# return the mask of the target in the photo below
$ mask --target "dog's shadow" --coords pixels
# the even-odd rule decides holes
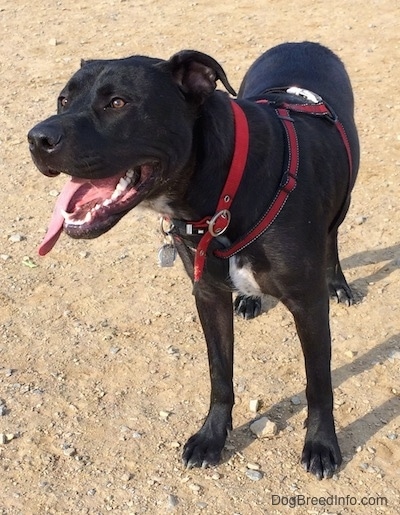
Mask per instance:
[[[369,285],[378,282],[382,281],[393,272],[400,267],[400,243],[389,247],[378,249],[368,250],[355,254],[342,260],[341,263],[343,270],[357,268],[363,266],[380,263],[384,261],[388,261],[373,273],[365,277],[357,279],[350,284],[351,289],[355,291],[356,299],[360,300],[368,294]]]
[[[387,423],[396,417],[400,411],[400,398],[394,394],[387,401],[373,409],[360,418],[338,431],[338,437],[342,452],[348,461],[354,457],[356,447],[363,445],[379,430],[383,423]],[[352,362],[332,371],[333,388],[337,388],[349,378],[362,373],[374,367],[378,361],[382,363],[392,350],[400,345],[400,333],[394,335],[356,359]],[[292,396],[283,399],[258,416],[266,416],[277,423],[280,431],[289,425],[289,419],[304,409],[304,404],[294,405],[291,401]],[[229,438],[230,447],[225,452],[224,461],[228,460],[236,453],[242,451],[253,443],[256,438],[250,433],[249,426],[253,420],[249,420],[249,422],[233,429]],[[302,399],[305,398],[305,390],[295,394]]]
[[[338,431],[338,438],[344,456],[350,461],[356,452],[355,448],[366,443],[379,429],[383,420],[387,423],[396,417],[400,411],[400,398],[394,394],[387,401],[373,409],[360,418]],[[367,295],[369,284],[381,281],[390,275],[400,264],[400,243],[391,247],[361,252],[344,259],[342,263],[343,269],[347,269],[387,261],[381,268],[369,276],[358,279],[350,285],[356,291],[357,300]],[[383,362],[388,356],[391,350],[400,346],[400,332],[390,337],[353,361],[331,372],[334,389],[338,387],[348,379],[373,368],[377,362]],[[281,400],[259,416],[267,416],[276,422],[280,430],[284,429],[288,424],[289,419],[304,409],[304,404],[294,406],[289,397]],[[229,460],[236,452],[240,452],[249,446],[255,439],[249,429],[251,421],[233,429],[229,439],[231,446],[224,452],[224,461]],[[263,311],[267,311],[277,304],[273,299],[268,298],[263,306]],[[304,390],[296,394],[301,398],[305,398]]]
[[[383,261],[388,261],[381,268],[368,276],[357,279],[349,284],[353,294],[356,303],[360,302],[367,296],[369,287],[374,283],[382,281],[393,272],[400,267],[400,243],[393,246],[381,249],[367,250],[348,257],[341,260],[342,270],[353,269],[363,266],[379,263]],[[262,300],[262,307],[261,312],[266,313],[275,307],[280,301],[267,295]]]

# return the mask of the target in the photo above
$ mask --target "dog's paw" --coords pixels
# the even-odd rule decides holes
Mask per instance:
[[[324,435],[320,438],[315,437],[311,440],[306,438],[305,444],[302,452],[301,463],[305,470],[315,475],[320,480],[323,478],[331,478],[337,470],[342,462],[341,453],[335,433],[334,435],[329,437]]]
[[[337,300],[337,303],[342,303],[349,307],[354,303],[354,298],[351,290],[346,281],[342,282],[334,282],[329,284],[329,291],[331,297]]]
[[[219,438],[211,437],[205,432],[200,430],[200,431],[191,437],[184,446],[182,457],[182,461],[185,467],[189,469],[195,467],[200,467],[205,468],[217,465],[221,459],[221,455],[225,442],[225,438]]]
[[[261,298],[259,297],[252,296],[238,295],[234,302],[234,310],[236,315],[240,316],[246,320],[254,318],[261,314]]]

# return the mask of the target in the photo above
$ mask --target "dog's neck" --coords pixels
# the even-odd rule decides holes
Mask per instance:
[[[193,128],[193,148],[189,159],[179,174],[177,180],[171,181],[168,190],[163,192],[162,196],[146,202],[148,207],[170,218],[183,219],[196,219],[208,215],[215,207],[220,192],[226,179],[232,158],[234,142],[234,124],[228,95],[222,92],[215,92],[202,104],[194,115]]]
[[[185,196],[186,203],[195,216],[199,217],[206,216],[215,206],[229,170],[234,149],[234,123],[228,95],[221,92],[215,92],[200,108],[199,114],[194,127],[194,140],[196,144],[193,149],[192,168]]]

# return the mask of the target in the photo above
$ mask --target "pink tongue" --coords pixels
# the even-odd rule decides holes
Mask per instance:
[[[38,249],[39,256],[43,256],[50,252],[56,243],[62,231],[64,219],[63,215],[61,213],[62,210],[67,211],[71,199],[75,193],[87,180],[73,178],[64,186],[57,200],[47,232]]]

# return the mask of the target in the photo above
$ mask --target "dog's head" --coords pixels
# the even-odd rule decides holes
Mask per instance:
[[[188,166],[192,152],[193,127],[201,104],[215,91],[217,79],[221,80],[228,91],[235,95],[221,66],[212,58],[199,52],[186,50],[176,54],[167,61],[138,56],[113,60],[96,60],[83,62],[81,67],[68,82],[59,97],[57,114],[36,125],[28,134],[30,151],[35,164],[43,174],[52,177],[62,173],[72,176],[58,198],[48,231],[39,249],[39,254],[44,255],[52,249],[62,230],[75,238],[92,238],[104,233],[116,224],[121,217],[144,200],[152,201],[161,196],[173,195],[184,169]]]

